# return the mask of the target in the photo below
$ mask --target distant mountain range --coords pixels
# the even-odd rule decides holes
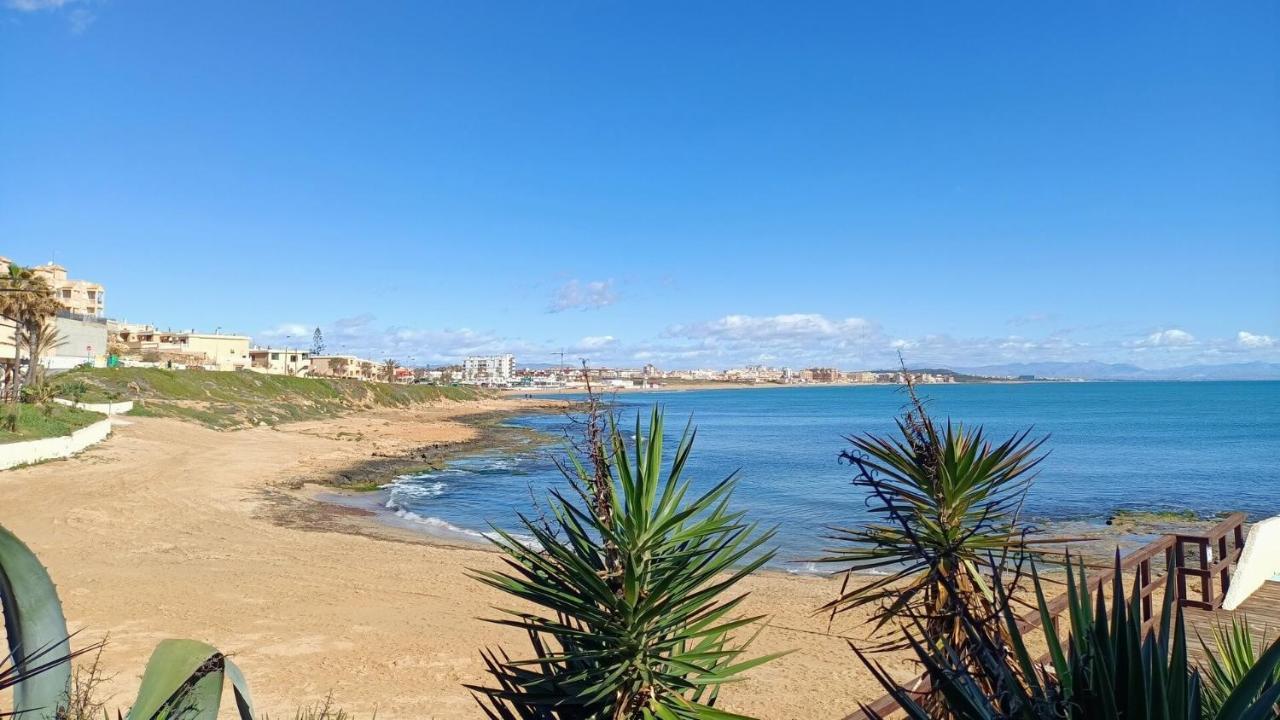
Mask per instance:
[[[957,368],[957,372],[993,377],[1016,376],[1030,376],[1049,379],[1127,380],[1280,380],[1280,363],[1254,362],[1232,364],[1192,365],[1160,369],[1146,369],[1131,364],[1092,362],[1050,362],[1014,363],[963,368]]]

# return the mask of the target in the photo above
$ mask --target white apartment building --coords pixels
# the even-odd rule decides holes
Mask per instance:
[[[482,383],[503,384],[510,383],[514,377],[514,356],[510,354],[487,356],[468,356],[465,360],[463,366],[463,381],[469,383]]]

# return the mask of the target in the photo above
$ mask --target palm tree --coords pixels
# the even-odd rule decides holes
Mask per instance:
[[[12,321],[15,326],[15,360],[20,358],[25,347],[29,363],[25,384],[33,384],[37,379],[39,355],[31,352],[35,343],[35,350],[40,350],[42,341],[47,343],[48,337],[42,336],[46,323],[61,307],[52,290],[43,277],[30,268],[10,264],[7,275],[0,275],[0,316]],[[10,401],[17,400],[23,380],[15,371],[13,386],[10,390]]]
[[[31,325],[25,335],[25,341],[28,357],[32,359],[28,369],[27,384],[42,382],[41,369],[37,360],[55,349],[65,344],[66,338],[48,318],[43,318],[38,322]]]
[[[382,368],[382,373],[388,383],[394,383],[396,378],[395,373],[399,365],[394,359],[388,359],[384,361]]]
[[[933,422],[908,379],[909,400],[896,437],[849,436],[853,449],[841,455],[858,470],[852,484],[867,491],[871,522],[850,528],[830,528],[837,544],[820,562],[840,564],[847,572],[840,595],[822,608],[833,615],[856,608],[874,605],[875,632],[888,631],[890,636],[878,647],[890,650],[906,646],[905,636],[931,647],[967,648],[963,617],[985,618],[999,632],[1000,597],[1014,595],[1008,588],[994,588],[1002,567],[1017,567],[1042,543],[1065,541],[1036,539],[1019,521],[1019,512],[1028,486],[1045,454],[1037,454],[1046,438],[1031,440],[1028,429],[993,447],[981,427],[972,429],[948,422],[941,429]],[[878,572],[876,580],[851,587],[849,573]],[[1015,584],[1021,573],[1008,573]]]
[[[758,622],[760,617],[732,617],[747,595],[733,593],[734,585],[769,559],[773,552],[759,552],[773,532],[760,533],[727,505],[736,480],[733,474],[690,501],[691,482],[680,477],[692,446],[693,434],[687,431],[664,473],[662,415],[656,407],[645,434],[637,417],[633,459],[615,422],[605,429],[589,418],[584,462],[575,457],[565,472],[574,492],[552,492],[550,519],[521,518],[522,530],[534,539],[530,543],[495,527],[495,541],[507,566],[501,571],[474,571],[475,578],[542,611],[502,610],[504,617],[491,621],[525,630],[533,647],[533,659],[512,660],[505,652],[486,652],[483,657],[498,687],[472,686],[490,720],[731,720],[742,717],[715,708],[720,685],[776,655],[743,659],[748,642],[737,641],[734,633]]]

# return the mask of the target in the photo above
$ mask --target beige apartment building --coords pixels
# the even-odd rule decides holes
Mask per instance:
[[[150,325],[112,323],[109,328],[110,341],[113,345],[122,346],[128,356],[140,356],[143,360],[179,362],[185,364],[197,364],[219,370],[235,370],[247,368],[250,363],[250,338],[246,336],[188,331],[161,331]]]
[[[35,266],[31,268],[35,274],[44,278],[61,304],[71,313],[94,317],[103,317],[105,312],[105,290],[101,284],[86,280],[69,279],[66,267],[50,262],[44,265]],[[12,261],[4,257],[0,257],[0,273],[7,273]]]
[[[285,348],[267,348],[254,348],[249,351],[249,357],[250,361],[248,369],[269,374],[304,376],[310,375],[311,360],[309,351]]]
[[[314,377],[344,378],[364,380],[373,380],[377,379],[380,364],[374,361],[366,360],[350,355],[320,355],[310,357],[310,365],[309,376]]]

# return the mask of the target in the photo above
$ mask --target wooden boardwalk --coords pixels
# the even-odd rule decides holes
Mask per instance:
[[[1189,653],[1198,660],[1203,658],[1203,650],[1198,638],[1202,638],[1210,649],[1214,649],[1213,628],[1220,624],[1229,624],[1233,614],[1247,617],[1254,640],[1254,650],[1260,652],[1264,647],[1261,643],[1263,639],[1273,642],[1280,636],[1280,582],[1266,582],[1233,613],[1220,608],[1212,611],[1189,607],[1184,609],[1184,619],[1187,627]]]

